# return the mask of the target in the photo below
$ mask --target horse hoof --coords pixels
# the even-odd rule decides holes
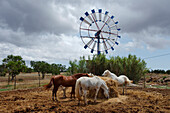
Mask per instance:
[[[86,104],[88,103],[84,104],[86,106],[89,104]]]

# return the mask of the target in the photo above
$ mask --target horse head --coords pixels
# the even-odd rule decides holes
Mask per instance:
[[[129,80],[128,85],[132,84],[134,82],[131,80]]]
[[[110,71],[109,70],[105,70],[103,74],[102,75],[102,76],[106,76],[107,77],[110,73]]]
[[[107,88],[104,90],[104,94],[107,99],[109,99],[109,88]]]
[[[102,84],[101,88],[104,90],[104,94],[107,99],[109,99],[109,89],[105,81],[103,80],[101,80]]]

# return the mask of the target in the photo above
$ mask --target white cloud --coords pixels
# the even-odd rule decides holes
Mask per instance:
[[[119,21],[119,25],[123,31],[119,34],[123,36],[121,40],[128,38],[131,39],[126,42],[120,42],[119,46],[115,46],[115,51],[112,53],[108,53],[111,54],[135,51],[136,48],[142,49],[146,49],[150,51],[158,50],[164,49],[169,47],[170,43],[169,34],[170,24],[169,17],[170,11],[169,6],[170,2],[166,0],[149,0],[151,1],[143,0],[138,1],[134,0],[126,1],[122,0],[116,1],[110,0],[106,1],[100,0],[98,2],[90,0],[78,0],[70,0],[72,1],[66,0],[62,1],[58,0],[26,0],[22,1],[18,0],[1,0],[0,3],[0,57],[3,58],[10,54],[21,55],[26,61],[33,60],[42,60],[50,62],[63,62],[68,63],[68,60],[79,59],[80,56],[85,55],[92,55],[89,49],[86,50],[82,47],[84,46],[79,36],[78,30],[80,22],[79,18],[86,15],[83,14],[87,11],[91,13],[91,9],[97,9],[102,8],[104,13],[107,9],[109,11],[109,15],[114,15],[115,19]]]

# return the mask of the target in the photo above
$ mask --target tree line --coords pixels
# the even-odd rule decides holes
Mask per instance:
[[[34,72],[38,72],[39,77],[41,72],[42,78],[43,80],[46,73],[52,73],[53,75],[58,74],[60,74],[60,72],[66,70],[66,66],[61,64],[54,64],[56,63],[50,64],[44,61],[30,61],[31,66],[32,68],[27,67],[25,62],[21,56],[8,55],[7,57],[2,60],[2,64],[0,66],[0,76],[5,76],[7,72],[9,76],[8,77],[8,81],[14,80],[14,79],[16,76],[17,75],[21,72],[29,73]],[[11,80],[10,78],[11,76]]]
[[[167,71],[159,69],[154,69],[156,70],[149,70],[148,73],[152,73],[161,74],[170,74],[170,70],[165,70]]]
[[[129,79],[133,80],[134,82],[138,82],[143,75],[149,70],[146,67],[146,63],[145,61],[141,59],[136,57],[136,55],[133,55],[129,54],[128,57],[119,57],[119,56],[107,58],[106,57],[104,54],[99,54],[101,55],[94,55],[92,58],[88,57],[88,60],[85,60],[85,57],[80,57],[80,60],[77,60],[69,61],[70,67],[67,69],[72,73],[85,73],[83,72],[89,73],[93,73],[93,74],[101,76],[103,72],[107,69],[114,73],[118,76],[123,74],[129,77]]]
[[[66,66],[61,64],[54,64],[56,63],[50,64],[44,61],[30,61],[30,64],[32,68],[30,68],[25,65],[25,61],[23,60],[21,56],[8,55],[6,59],[5,57],[2,61],[3,62],[1,66],[0,64],[0,76],[5,76],[7,72],[8,74],[9,72],[9,80],[12,80],[21,72],[38,72],[39,78],[42,74],[42,79],[44,78],[46,73],[52,73],[52,75],[56,75],[61,73],[59,72],[66,71],[70,73],[70,74],[81,73],[93,73],[93,74],[101,76],[103,72],[107,69],[114,73],[118,76],[123,74],[129,77],[129,79],[133,80],[134,82],[138,82],[143,75],[148,72],[153,72],[158,73],[160,72],[165,73],[161,70],[162,71],[158,70],[150,71],[146,68],[146,63],[145,61],[141,59],[136,57],[136,55],[133,55],[129,54],[128,57],[120,57],[118,56],[106,58],[107,57],[103,54],[99,54],[101,55],[94,55],[93,54],[92,59],[89,55],[86,61],[85,56],[80,57],[80,59],[78,60],[69,61],[69,65],[70,65],[67,69]],[[167,73],[169,73],[169,71],[164,72]]]

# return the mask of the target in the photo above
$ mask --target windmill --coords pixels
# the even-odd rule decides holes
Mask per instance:
[[[82,40],[85,45],[84,46],[85,49],[90,48],[92,54],[95,50],[96,51],[98,55],[102,52],[104,52],[107,54],[108,54],[108,50],[110,49],[114,50],[114,46],[115,44],[118,45],[119,43],[117,42],[118,38],[121,38],[121,36],[117,34],[120,30],[117,25],[118,23],[119,22],[114,20],[114,16],[110,16],[108,15],[109,13],[108,11],[102,12],[102,9],[98,9],[98,11],[97,13],[94,9],[90,11],[92,12],[91,13],[85,12],[85,16],[84,17],[80,17],[81,22],[80,24],[80,28],[79,30],[80,36]]]

